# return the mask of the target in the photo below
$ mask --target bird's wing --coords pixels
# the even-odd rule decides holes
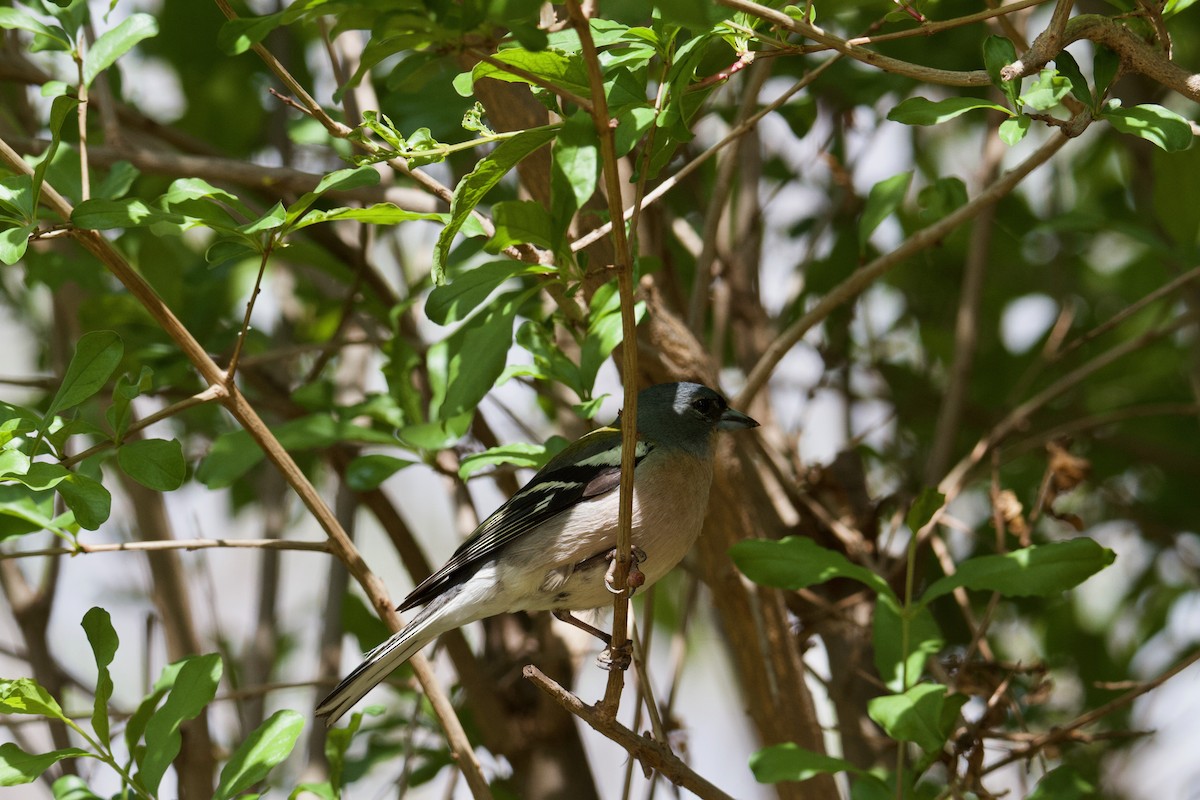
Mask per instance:
[[[403,611],[429,602],[448,586],[472,572],[473,567],[493,557],[509,543],[525,535],[546,521],[584,500],[604,494],[619,487],[621,453],[619,428],[606,427],[586,434],[554,457],[520,490],[483,522],[462,544],[445,565],[415,588],[398,608]],[[651,443],[639,440],[634,465],[641,462],[652,448]]]

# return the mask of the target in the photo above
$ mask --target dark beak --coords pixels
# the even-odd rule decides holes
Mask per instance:
[[[719,419],[716,427],[719,430],[731,431],[758,427],[759,423],[747,415],[732,408],[729,408],[724,411]]]

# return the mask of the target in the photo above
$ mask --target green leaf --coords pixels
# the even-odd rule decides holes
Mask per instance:
[[[0,8],[0,28],[11,30],[25,30],[53,41],[63,50],[69,50],[71,46],[69,38],[65,31],[58,27],[49,27],[38,21],[30,15],[20,10],[12,8]]]
[[[590,95],[590,83],[581,57],[550,49],[533,52],[520,48],[509,48],[498,51],[493,57],[494,61],[517,68],[547,83],[568,91],[573,94],[586,97]],[[497,65],[481,61],[471,70],[471,84],[483,78],[490,78],[500,81],[538,85],[530,78],[507,71]],[[471,96],[469,90],[464,96]]]
[[[959,710],[968,697],[962,695],[946,696],[947,687],[940,684],[925,683],[916,685],[904,693],[873,698],[868,705],[868,714],[893,740],[914,742],[929,754],[941,750],[953,728]]]
[[[55,780],[51,787],[54,800],[105,800],[90,789],[84,780],[76,775],[64,775]]]
[[[19,450],[13,449],[0,450],[0,478],[10,475],[17,475],[21,476],[26,475],[31,465],[31,459],[24,453]]]
[[[1011,115],[1009,109],[989,101],[970,97],[953,97],[934,102],[922,97],[913,97],[902,102],[890,111],[887,119],[905,124],[926,126],[940,124],[975,109],[992,109]]]
[[[1032,120],[1028,115],[1020,114],[1002,121],[998,130],[998,134],[1001,140],[1010,147],[1018,143],[1024,138],[1031,126]]]
[[[1006,596],[1043,596],[1057,594],[1073,588],[1091,576],[1113,563],[1116,555],[1086,536],[1066,541],[1028,547],[1004,554],[975,557],[962,562],[954,575],[945,576],[928,587],[920,599],[922,605],[962,587],[974,590],[994,591]]]
[[[218,654],[207,654],[183,659],[165,702],[150,718],[145,729],[146,746],[138,774],[144,787],[152,794],[156,794],[166,769],[180,752],[181,740],[179,729],[182,723],[198,716],[215,695],[222,672],[222,663]]]
[[[498,203],[492,209],[493,220],[495,224],[495,233],[485,246],[487,252],[496,253],[507,247],[528,242],[548,249],[554,248],[550,217],[546,210],[537,202],[524,200],[512,200]]]
[[[199,226],[217,227],[211,221],[149,206],[145,201],[134,197],[117,200],[91,199],[78,203],[71,215],[71,221],[76,227],[88,230],[104,230],[149,227],[157,234],[178,233]],[[226,230],[233,231],[232,226],[226,226]]]
[[[1064,765],[1056,768],[1045,774],[1034,789],[1028,796],[1027,800],[1085,800],[1096,796],[1096,788],[1085,779],[1072,766]]]
[[[494,291],[511,278],[532,274],[547,274],[553,272],[552,268],[526,264],[513,260],[504,260],[483,264],[465,271],[447,283],[433,288],[426,301],[425,312],[427,317],[438,324],[447,325],[464,319]]]
[[[236,55],[246,52],[254,45],[259,43],[272,31],[284,22],[285,12],[275,13],[257,17],[239,17],[226,21],[218,32],[217,43],[221,50],[230,55]]]
[[[459,475],[464,481],[475,473],[490,466],[506,464],[527,468],[539,468],[551,457],[546,446],[522,442],[518,442],[490,448],[482,452],[468,455],[460,460]]]
[[[32,180],[32,194],[30,208],[34,214],[40,201],[40,195],[46,172],[53,160],[60,144],[62,128],[68,117],[77,107],[79,103],[77,98],[65,94],[54,98],[52,104],[48,127],[51,138],[51,143],[42,154],[34,169]],[[28,221],[33,222],[32,217]]]
[[[127,475],[148,488],[162,492],[173,491],[181,486],[186,476],[186,466],[181,445],[178,440],[147,439],[123,443],[117,452],[118,464]]]
[[[926,525],[933,517],[936,512],[941,509],[945,502],[945,496],[932,487],[925,487],[914,501],[906,516],[906,525],[914,534]]]
[[[78,473],[68,472],[67,476],[54,487],[60,495],[80,526],[88,530],[96,530],[108,519],[111,509],[111,495],[99,481]]]
[[[1093,96],[1078,64],[1072,55],[1067,50],[1062,50],[1056,55],[1054,60],[1059,73],[1069,81],[1071,86],[1071,93],[1081,102],[1090,108],[1094,106]]]
[[[73,747],[42,754],[30,754],[25,752],[16,744],[8,742],[0,745],[0,786],[8,787],[31,783],[36,780],[48,769],[63,759],[93,756],[88,751]]]
[[[85,631],[96,661],[98,673],[92,719],[92,727],[101,743],[107,748],[111,743],[108,713],[108,704],[113,691],[113,683],[109,669],[118,647],[119,642],[108,612],[101,608],[93,607],[84,616],[81,624]]]
[[[131,408],[132,401],[152,387],[153,370],[143,364],[135,381],[127,374],[123,374],[116,379],[112,395],[112,402],[105,413],[106,419],[113,432],[115,441],[119,441],[123,438],[132,419]]]
[[[14,680],[10,679],[0,679],[0,713],[39,716],[65,722],[65,717],[57,701],[41,686],[32,678],[19,678]]]
[[[30,237],[37,228],[37,223],[30,223],[25,225],[12,227],[0,231],[0,263],[11,266],[23,258],[27,249]]]
[[[1097,46],[1094,51],[1093,62],[1093,75],[1097,98],[1101,99],[1106,95],[1119,71],[1121,62],[1119,56],[1111,49],[1101,46]]]
[[[446,221],[448,217],[443,213],[432,213],[416,212],[403,209],[391,203],[379,203],[366,207],[345,207],[326,210],[311,210],[298,220],[289,230],[294,231],[316,224],[338,221],[355,221],[375,225],[393,225],[411,221]]]
[[[118,334],[112,331],[93,331],[83,335],[76,344],[75,352],[68,366],[62,381],[45,415],[47,422],[57,413],[75,406],[94,395],[107,383],[123,357],[123,344]]]
[[[1071,91],[1071,82],[1066,78],[1059,75],[1056,70],[1047,68],[1041,70],[1037,79],[1019,99],[1021,103],[1039,111],[1049,110],[1061,104],[1062,99],[1066,97]]]
[[[893,595],[892,591],[884,579],[863,567],[854,564],[841,554],[822,547],[806,537],[786,537],[778,541],[757,539],[745,540],[737,543],[730,550],[730,555],[739,569],[755,583],[776,588],[796,590],[838,578],[846,578],[863,583],[881,595]]]
[[[1111,104],[1099,115],[1120,132],[1139,137],[1148,141],[1167,152],[1174,152],[1186,149],[1190,146],[1193,137],[1190,124],[1186,119],[1160,105],[1152,104],[1142,104],[1127,109]]]
[[[864,253],[870,236],[879,225],[901,205],[911,183],[912,170],[898,174],[877,183],[871,188],[860,219],[858,229],[859,247],[860,253]]]
[[[929,658],[937,654],[945,643],[938,624],[927,607],[919,605],[909,613],[907,620],[898,601],[890,595],[881,594],[875,608],[873,620],[873,636],[874,662],[879,675],[887,687],[894,692],[903,692],[921,679]]]
[[[804,781],[821,774],[831,774],[841,772],[847,772],[859,775],[867,774],[845,759],[826,755],[807,750],[794,743],[784,743],[763,748],[752,755],[749,763],[756,780],[761,783],[776,783],[784,781]]]
[[[1003,80],[1001,76],[1002,69],[1016,60],[1017,56],[1015,47],[1011,41],[1005,38],[993,35],[988,37],[984,42],[983,51],[985,67],[993,84],[1002,91],[1012,108],[1016,109],[1018,105],[1017,98],[1020,88],[1021,79]]]
[[[85,54],[83,66],[83,82],[85,86],[90,86],[98,74],[108,68],[140,41],[158,34],[158,25],[155,17],[144,13],[136,13],[129,16],[118,25],[99,36],[92,47]]]
[[[400,470],[416,462],[382,454],[371,454],[356,458],[347,466],[345,476],[347,486],[354,491],[370,491],[376,489],[387,479]]]
[[[476,167],[461,180],[456,187],[451,201],[450,220],[439,235],[433,254],[432,274],[436,285],[444,284],[448,256],[453,239],[468,217],[482,199],[517,163],[549,142],[557,135],[560,126],[547,126],[528,130],[503,142],[491,153],[477,163]]]
[[[448,419],[474,410],[503,372],[513,339],[513,327],[517,311],[537,289],[503,295],[477,313],[452,334],[430,348],[427,357],[431,393],[430,416],[435,419]]]
[[[297,222],[322,195],[330,191],[343,191],[377,185],[380,178],[379,174],[373,166],[366,165],[334,171],[324,176],[313,190],[304,194],[287,209],[286,222],[289,231]]]
[[[235,751],[221,772],[219,782],[214,796],[215,800],[227,800],[244,791],[264,779],[269,771],[284,760],[291,752],[304,726],[304,717],[298,712],[286,709],[278,711],[260,725]]]

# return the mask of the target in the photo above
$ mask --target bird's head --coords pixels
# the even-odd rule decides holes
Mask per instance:
[[[694,383],[681,382],[655,385],[639,392],[637,410],[639,433],[657,445],[707,451],[713,434],[721,430],[736,430],[757,427],[758,423],[748,416],[730,407],[724,397],[708,387]]]

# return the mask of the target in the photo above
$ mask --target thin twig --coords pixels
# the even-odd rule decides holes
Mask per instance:
[[[733,800],[730,796],[692,770],[664,745],[639,735],[622,725],[600,708],[586,705],[577,697],[549,678],[534,666],[528,664],[523,671],[524,677],[546,693],[562,707],[617,744],[642,763],[645,768],[654,770],[677,785],[686,789],[704,800]]]
[[[202,539],[180,540],[165,540],[139,541],[113,543],[91,544],[79,543],[74,547],[57,547],[26,551],[0,552],[0,560],[36,557],[72,556],[102,553],[145,551],[166,551],[179,550],[192,551],[217,548],[237,548],[279,550],[289,550],[330,553],[331,547],[327,541],[306,541],[275,539]]]
[[[624,387],[619,515],[612,584],[616,591],[610,649],[620,651],[628,642],[628,579],[632,554],[633,484],[637,438],[637,358],[635,304],[633,292],[633,266],[625,225],[612,226],[613,246],[622,320],[622,360]],[[620,219],[622,212],[622,186],[615,148],[614,132],[609,116],[597,50],[591,35],[589,20],[576,0],[566,0],[570,18],[579,36],[594,106],[591,114],[600,145],[602,169],[610,214],[613,219]],[[625,678],[621,669],[611,669],[602,707],[615,718]]]

